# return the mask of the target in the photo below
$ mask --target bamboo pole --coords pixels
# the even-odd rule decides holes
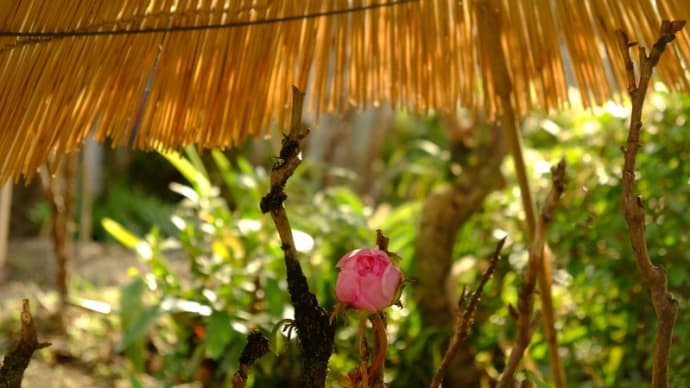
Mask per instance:
[[[100,166],[98,163],[99,159],[97,154],[100,146],[96,142],[90,135],[85,141],[82,155],[81,178],[81,197],[79,231],[80,242],[83,244],[91,241],[94,187],[98,178],[98,170]]]
[[[528,246],[534,240],[536,229],[536,208],[527,176],[517,119],[511,98],[513,92],[510,77],[501,43],[501,16],[496,10],[500,9],[498,1],[490,0],[477,4],[477,16],[480,41],[487,50],[486,56],[489,62],[490,70],[493,75],[493,83],[494,93],[498,99],[498,107],[502,124],[508,137],[521,194],[528,232],[527,236]],[[543,324],[549,352],[551,369],[555,386],[560,388],[565,386],[565,373],[558,352],[551,295],[551,277],[550,258],[545,255],[538,276],[543,314]]]
[[[7,254],[7,250],[9,234],[9,225],[11,210],[12,191],[13,185],[11,181],[7,181],[0,191],[0,279],[1,281],[3,271],[5,268]]]

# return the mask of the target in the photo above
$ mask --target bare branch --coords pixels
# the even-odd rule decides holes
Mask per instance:
[[[454,330],[448,348],[440,365],[429,387],[434,388],[440,387],[446,374],[448,367],[464,341],[468,336],[474,322],[474,315],[484,287],[492,275],[500,258],[500,253],[507,238],[503,237],[498,243],[490,260],[490,264],[481,279],[476,289],[472,294],[466,307],[465,308],[466,290],[464,286],[458,304],[458,310],[455,317]]]
[[[327,364],[333,349],[334,327],[330,324],[328,312],[319,305],[314,294],[310,292],[307,280],[299,263],[290,224],[283,203],[287,198],[284,189],[286,182],[301,162],[302,142],[310,132],[302,123],[302,110],[304,93],[293,87],[293,101],[290,131],[284,135],[278,161],[272,168],[271,177],[271,187],[269,193],[261,199],[260,207],[263,213],[270,212],[279,234],[285,259],[289,294],[295,310],[295,325],[302,349],[302,357],[304,366],[303,387],[325,387]]]
[[[651,292],[652,301],[658,320],[655,352],[652,373],[652,386],[656,388],[668,387],[668,367],[673,329],[678,313],[678,303],[668,291],[668,281],[666,272],[663,268],[652,263],[645,238],[645,216],[642,198],[635,196],[635,166],[637,153],[640,146],[641,120],[642,110],[647,89],[655,67],[659,60],[667,44],[675,39],[675,33],[685,26],[685,21],[663,21],[659,37],[648,56],[644,48],[639,49],[639,62],[640,70],[639,81],[635,80],[633,70],[628,70],[629,82],[631,86],[629,90],[632,105],[631,118],[626,146],[624,152],[622,209],[629,228],[631,243],[638,267]],[[621,52],[627,69],[634,69],[629,49],[630,45],[625,34],[621,31]]]
[[[10,353],[6,355],[0,368],[0,388],[20,388],[24,371],[28,366],[34,352],[39,349],[50,346],[50,343],[39,343],[37,337],[37,333],[30,310],[28,299],[24,299],[21,316],[21,336],[16,346]]]
[[[256,330],[248,335],[248,341],[243,350],[239,360],[239,367],[233,376],[232,383],[233,388],[245,388],[249,371],[253,363],[264,355],[269,352],[269,340]]]
[[[535,232],[534,239],[530,247],[527,268],[524,274],[523,283],[519,292],[517,330],[516,338],[507,365],[498,382],[497,388],[506,388],[512,386],[515,372],[530,342],[533,330],[533,320],[532,316],[535,290],[538,274],[543,264],[547,227],[552,219],[558,202],[564,191],[566,179],[566,167],[565,160],[561,159],[557,166],[552,168],[552,187],[541,213],[541,217]]]

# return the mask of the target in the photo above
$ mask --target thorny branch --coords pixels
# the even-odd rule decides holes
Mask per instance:
[[[492,275],[500,258],[500,253],[507,238],[503,237],[498,243],[492,255],[489,266],[483,275],[476,289],[472,294],[470,298],[469,303],[465,304],[466,292],[466,288],[463,288],[458,304],[458,308],[455,317],[453,332],[448,348],[440,365],[429,387],[434,388],[440,387],[447,371],[448,367],[460,348],[463,342],[468,336],[474,322],[474,315],[484,287]]]
[[[544,258],[545,239],[548,226],[553,217],[557,204],[565,189],[566,179],[566,165],[565,160],[561,159],[560,163],[551,169],[552,175],[552,187],[541,213],[541,217],[535,232],[534,239],[529,250],[529,258],[522,285],[519,294],[518,304],[517,331],[515,342],[505,369],[498,382],[497,388],[506,388],[512,386],[514,375],[527,347],[531,339],[532,331],[532,316],[535,290],[538,273],[542,267],[542,262]]]
[[[14,349],[10,353],[6,355],[0,368],[0,388],[20,388],[24,371],[28,366],[34,351],[49,346],[51,343],[39,343],[37,337],[37,333],[30,310],[28,299],[24,299],[22,308],[21,319],[21,337]]]
[[[328,361],[333,350],[334,326],[329,323],[329,315],[319,304],[314,294],[310,292],[307,280],[302,270],[298,259],[291,228],[283,203],[287,198],[284,189],[286,182],[301,162],[302,143],[310,131],[302,123],[303,92],[293,86],[293,99],[290,131],[282,138],[282,147],[278,159],[271,172],[271,187],[269,193],[262,198],[260,205],[262,212],[268,213],[269,211],[279,233],[285,258],[288,288],[292,303],[295,309],[295,325],[302,350],[303,369],[303,387],[324,387]]]
[[[668,291],[668,283],[666,271],[660,266],[654,265],[650,259],[645,237],[645,216],[642,199],[634,194],[636,156],[640,146],[641,116],[645,97],[654,68],[658,62],[667,44],[675,40],[675,34],[684,27],[686,21],[662,21],[659,38],[648,56],[644,47],[639,47],[639,80],[636,80],[633,62],[628,49],[637,44],[629,41],[625,32],[619,31],[620,48],[625,62],[628,81],[628,90],[632,103],[631,118],[626,146],[624,152],[622,209],[629,228],[631,243],[638,267],[651,292],[652,301],[658,320],[655,352],[652,371],[652,388],[668,387],[668,369],[673,329],[678,313],[678,303]]]
[[[265,354],[269,352],[269,340],[256,330],[248,335],[248,341],[243,350],[239,360],[239,367],[233,376],[232,383],[233,388],[245,388],[249,371],[252,365],[257,360]]]

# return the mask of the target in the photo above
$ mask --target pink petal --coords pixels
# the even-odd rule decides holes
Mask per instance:
[[[375,311],[379,311],[391,304],[392,298],[385,295],[382,289],[381,278],[374,275],[369,275],[361,279],[360,286],[360,291],[359,300],[365,300],[374,307]]]
[[[343,270],[338,275],[336,283],[336,298],[341,302],[347,304],[352,304],[358,299],[360,291],[358,275],[355,272],[347,270]]]
[[[374,266],[375,258],[369,255],[365,254],[360,254],[356,260],[356,270],[359,275],[363,277],[371,274]]]
[[[374,262],[372,270],[373,273],[378,276],[382,276],[387,268],[392,265],[388,257],[383,251],[378,251],[382,253],[376,256],[376,260]]]
[[[346,254],[340,259],[336,265],[337,268],[346,269],[354,269],[356,265],[357,259],[359,253],[363,249],[356,249]]]
[[[361,310],[367,311],[371,313],[375,313],[379,311],[379,309],[378,309],[365,298],[363,298],[360,294],[360,296],[355,302],[351,304],[354,308]]]
[[[401,274],[399,269],[393,265],[390,265],[383,274],[381,282],[382,291],[384,295],[389,298],[390,303],[395,295],[400,285],[401,279]]]

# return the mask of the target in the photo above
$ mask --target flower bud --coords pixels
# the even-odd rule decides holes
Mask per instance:
[[[340,270],[336,284],[336,298],[342,303],[356,309],[374,313],[378,312],[394,303],[398,289],[402,280],[401,272],[385,252],[377,248],[370,249],[362,248],[350,252],[343,256],[336,265]]]

